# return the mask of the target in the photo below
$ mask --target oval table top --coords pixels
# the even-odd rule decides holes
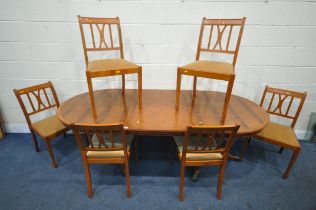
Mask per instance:
[[[121,90],[117,89],[110,89],[106,90],[100,90],[94,91],[94,95],[96,107],[96,119],[93,116],[88,92],[73,97],[61,104],[57,111],[57,116],[62,123],[66,125],[70,125],[74,123],[105,123],[124,122],[124,126],[128,127],[127,132],[133,134],[164,135],[184,135],[187,125],[220,125],[220,119],[224,102],[225,93],[210,91],[198,91],[194,101],[192,95],[192,91],[182,90],[180,96],[180,103],[178,112],[175,109],[175,99],[176,97],[175,90],[143,90],[143,108],[141,113],[138,108],[138,95],[137,90],[126,90],[124,96],[121,95]],[[237,135],[249,135],[257,132],[263,129],[269,123],[269,116],[267,112],[255,103],[247,99],[232,94],[230,101],[225,124],[239,124],[240,128]]]

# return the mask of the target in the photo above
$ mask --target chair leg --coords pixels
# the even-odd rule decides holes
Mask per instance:
[[[142,71],[140,68],[140,71],[138,73],[138,88],[139,102],[138,100],[139,106],[139,110],[142,111]]]
[[[179,110],[179,100],[180,94],[181,82],[181,78],[182,74],[179,68],[178,67],[177,74],[177,80],[176,95],[176,110]]]
[[[125,160],[125,173],[126,181],[127,193],[127,197],[130,198],[131,196],[130,181],[129,168],[128,164],[128,160]]]
[[[84,167],[86,180],[87,188],[87,195],[90,199],[93,195],[92,186],[91,180],[91,177],[89,165],[87,161],[86,157],[83,158],[83,163]]]
[[[57,162],[55,160],[52,148],[51,147],[50,141],[48,140],[44,140],[45,143],[49,154],[52,162],[52,166],[55,168],[57,168]]]
[[[35,131],[31,131],[32,138],[34,145],[36,153],[37,152],[39,152],[39,150],[37,138],[35,133],[33,132]]]
[[[228,84],[225,100],[224,105],[222,116],[221,122],[224,124],[226,117],[227,112],[230,99],[232,90],[233,88],[235,76],[232,76],[229,81]]]
[[[89,93],[91,105],[93,114],[93,117],[96,119],[97,118],[96,111],[95,103],[94,98],[93,90],[92,81],[89,75],[87,74],[86,74],[88,86]]]
[[[251,141],[251,137],[246,137],[248,138],[244,139],[242,148],[239,156],[239,160],[242,160],[244,156],[245,152],[246,153],[248,146],[249,145]]]
[[[278,153],[282,153],[284,149],[283,147],[280,147]]]
[[[288,177],[289,173],[295,162],[299,154],[301,149],[300,148],[295,150],[294,150],[288,166],[284,174],[283,173],[283,178],[286,179]]]
[[[183,201],[184,193],[183,194],[184,182],[185,167],[184,163],[181,164],[180,179],[180,185],[179,196],[179,200],[182,201]]]
[[[222,199],[222,188],[224,177],[224,173],[227,161],[227,160],[221,165],[218,179],[217,194],[217,199],[220,200]]]
[[[194,76],[193,85],[193,97],[197,96],[196,95],[196,90],[197,80],[197,76]]]
[[[125,95],[125,74],[120,75],[122,76],[122,95]]]

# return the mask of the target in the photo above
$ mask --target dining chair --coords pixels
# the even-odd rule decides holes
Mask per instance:
[[[292,125],[288,126],[282,124],[271,122],[261,131],[254,135],[254,137],[260,140],[279,146],[280,148],[279,152],[281,153],[284,148],[289,149],[293,151],[290,161],[286,170],[283,175],[283,178],[286,179],[298,156],[301,150],[301,147],[293,129],[296,123],[302,108],[304,104],[307,93],[296,92],[288,90],[273,88],[266,85],[260,104],[261,107],[267,106],[266,110],[269,114],[274,115],[281,118],[289,119]],[[245,141],[245,145],[246,149],[250,141],[250,137],[249,141]],[[243,154],[246,150],[244,148]]]
[[[118,123],[116,124],[75,124],[71,126],[76,138],[77,144],[78,144],[83,162],[85,172],[87,187],[87,195],[91,198],[93,194],[90,171],[90,164],[119,164],[124,167],[124,171],[126,179],[127,193],[128,198],[131,196],[129,168],[128,161],[130,157],[130,152],[132,141],[132,136],[126,134],[123,124]]]
[[[177,146],[177,152],[180,162],[181,160],[180,181],[180,186],[179,197],[180,201],[183,201],[184,193],[183,194],[184,183],[185,167],[214,166],[220,166],[217,188],[217,198],[220,200],[222,196],[222,186],[224,177],[224,173],[228,158],[230,150],[232,146],[234,137],[236,134],[240,126],[238,125],[223,125],[219,126],[188,126],[186,130],[184,138],[178,136],[174,136],[175,142]]]
[[[50,142],[59,135],[63,134],[65,135],[68,128],[63,125],[57,118],[56,114],[33,123],[31,117],[42,112],[53,108],[57,108],[60,106],[58,98],[55,90],[51,82],[49,82],[25,88],[17,90],[18,89],[14,89],[14,92],[20,105],[22,110],[31,133],[36,152],[39,152],[38,142],[37,141],[36,134],[40,136],[44,141],[46,145],[49,154],[52,162],[52,165],[55,169],[57,166],[57,162],[56,162]]]
[[[88,86],[91,103],[92,107],[95,107],[95,104],[93,92],[92,78],[114,76],[121,75],[122,81],[122,95],[126,94],[125,93],[125,74],[132,74],[136,73],[138,76],[138,94],[139,110],[142,110],[142,67],[124,59],[124,55],[120,21],[119,17],[113,18],[102,18],[84,17],[78,16],[79,23],[82,41],[86,66],[86,75]],[[110,51],[115,52],[119,51],[120,58],[110,59],[103,59],[89,60],[89,53],[94,53],[104,51],[108,52]],[[116,34],[118,35],[118,39],[115,44],[114,36]],[[87,37],[91,38],[89,42]]]
[[[193,76],[193,97],[196,96],[197,77],[201,77],[206,78],[227,81],[228,83],[221,119],[222,124],[225,120],[228,106],[235,78],[235,68],[241,40],[246,19],[245,17],[241,19],[207,19],[204,17],[202,21],[196,55],[196,61],[181,67],[178,67],[177,72],[176,101],[176,110],[178,110],[182,75],[186,75]],[[233,55],[233,59],[232,63],[204,60],[200,60],[201,52]],[[208,28],[210,27],[206,44],[203,38],[206,33]],[[237,41],[232,41],[232,34],[238,33]],[[226,29],[229,29],[228,33],[226,33]]]

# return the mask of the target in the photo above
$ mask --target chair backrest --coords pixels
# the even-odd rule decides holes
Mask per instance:
[[[83,46],[86,65],[88,64],[88,51],[107,51],[116,50],[120,51],[120,55],[121,59],[124,59],[123,47],[121,30],[120,21],[119,17],[113,18],[102,18],[86,17],[82,17],[78,15],[78,20],[80,28],[81,35]],[[115,44],[113,40],[113,31],[112,26],[116,26],[118,38],[118,46],[114,46]],[[88,32],[90,31],[91,37],[91,41],[86,40],[85,31]],[[105,32],[108,31],[108,36],[106,40],[105,36]],[[92,40],[92,45],[88,46],[88,45]]]
[[[118,123],[116,124],[75,124],[71,126],[74,133],[80,150],[82,154],[88,151],[111,151],[124,150],[125,155],[127,154],[126,143],[126,133],[124,127],[122,123]]]
[[[183,157],[186,157],[186,153],[222,153],[222,160],[228,157],[229,152],[233,143],[233,139],[235,136],[240,126],[238,125],[223,125],[221,126],[188,126],[185,135],[183,147]]]
[[[281,89],[273,88],[266,86],[259,106],[263,107],[265,101],[268,94],[272,94],[271,98],[268,100],[269,104],[266,110],[267,110],[268,113],[286,118],[292,120],[291,126],[293,129],[295,125],[302,108],[307,94],[306,92],[303,93],[286,90]],[[294,99],[299,99],[300,101],[298,106],[296,109],[292,110],[291,109],[292,104]],[[273,106],[273,105],[276,101],[276,105]],[[290,111],[293,111],[291,115]],[[287,101],[289,103],[284,103]]]
[[[51,82],[49,80],[49,82],[29,87],[17,90],[18,89],[14,89],[14,92],[21,107],[29,127],[31,127],[31,123],[30,116],[49,109],[56,107],[58,108],[60,104],[55,90]],[[51,99],[46,91],[50,91],[54,99],[54,100]],[[25,103],[28,102],[28,104]]]
[[[244,26],[247,17],[240,19],[207,19],[204,17],[201,25],[199,38],[196,56],[196,60],[199,60],[201,52],[211,52],[218,53],[233,54],[233,65],[235,66],[237,59],[238,53],[243,32]],[[202,47],[203,38],[206,28],[210,28],[210,32],[209,32],[206,46]],[[234,28],[237,28],[238,35],[236,43],[230,45],[232,39],[231,39]],[[222,42],[226,37],[226,44]],[[228,33],[225,32],[228,30]]]

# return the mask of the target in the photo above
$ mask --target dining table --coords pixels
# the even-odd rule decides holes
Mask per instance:
[[[248,136],[256,133],[263,129],[269,123],[269,115],[264,109],[254,102],[250,100],[233,94],[231,97],[225,122],[221,122],[221,115],[225,98],[225,93],[216,91],[197,91],[196,95],[194,98],[191,90],[182,90],[180,95],[179,110],[175,110],[176,96],[175,90],[169,90],[147,89],[142,90],[143,98],[143,105],[141,111],[138,106],[138,94],[136,89],[130,89],[126,90],[124,96],[119,89],[104,89],[94,91],[95,107],[91,106],[90,100],[88,92],[77,95],[67,100],[61,104],[57,111],[57,117],[64,125],[68,126],[75,123],[88,124],[103,124],[123,122],[128,134],[143,135],[184,135],[188,125],[218,125],[225,124],[227,125],[236,124],[240,125],[237,135],[242,136]]]
[[[268,125],[269,121],[269,115],[264,109],[252,101],[248,99],[235,95],[231,95],[230,101],[225,122],[220,121],[226,93],[214,91],[197,91],[195,98],[190,90],[182,90],[181,92],[178,111],[175,107],[176,103],[176,90],[164,90],[146,89],[142,90],[143,98],[142,110],[140,110],[138,104],[138,95],[137,90],[133,89],[125,90],[124,96],[120,89],[104,89],[94,91],[95,106],[91,106],[89,93],[83,93],[67,100],[61,104],[57,111],[57,117],[65,126],[69,126],[75,123],[79,124],[108,124],[122,122],[128,134],[141,135],[151,135],[182,136],[184,135],[188,125],[230,125],[234,124],[241,125],[236,136],[250,136],[258,132]],[[200,172],[199,168],[195,168],[194,172],[192,176],[192,180],[197,181]],[[240,160],[238,156],[230,154],[229,160]]]

